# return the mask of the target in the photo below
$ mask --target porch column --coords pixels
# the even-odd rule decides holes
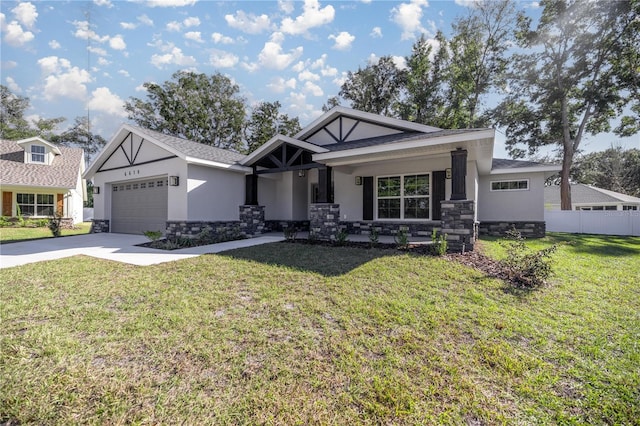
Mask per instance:
[[[246,180],[245,185],[245,205],[258,205],[258,176],[255,172],[255,168],[252,174],[244,176]]]
[[[332,188],[332,168],[328,166],[318,169],[318,203],[333,203],[334,198]]]
[[[466,192],[467,156],[467,151],[457,147],[456,151],[451,151],[452,181],[451,200],[467,200]]]

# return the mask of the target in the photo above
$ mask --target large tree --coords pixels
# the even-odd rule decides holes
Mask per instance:
[[[105,146],[107,141],[100,135],[93,134],[90,130],[89,119],[85,116],[81,116],[76,118],[73,125],[68,129],[58,136],[51,139],[61,145],[70,147],[81,148],[84,150],[85,160],[88,164],[96,153]]]
[[[57,126],[61,123],[67,120],[63,117],[58,117],[49,119],[39,118],[30,122],[23,116],[30,106],[30,99],[12,93],[10,89],[3,85],[0,85],[0,139],[17,140],[35,136],[39,136],[47,140],[55,142]]]
[[[640,149],[632,149],[624,150],[620,146],[612,147],[604,151],[590,153],[582,156],[578,156],[571,170],[571,177],[572,181],[596,186],[601,188],[618,192],[633,196],[640,197]]]
[[[124,104],[130,118],[140,126],[193,141],[218,147],[234,150],[239,152],[243,150],[243,129],[245,121],[245,100],[239,94],[239,87],[227,77],[219,73],[208,76],[191,72],[180,71],[173,74],[172,79],[161,84],[149,83],[143,84],[147,91],[147,101],[132,97]]]
[[[512,59],[513,66],[508,80],[509,94],[493,113],[497,124],[506,127],[506,144],[513,157],[523,157],[527,151],[530,155],[535,154],[540,147],[552,145],[559,146],[562,153],[561,192],[561,208],[572,209],[569,182],[571,166],[585,134],[593,135],[611,130],[611,121],[628,111],[636,117],[626,116],[614,131],[621,135],[630,135],[639,130],[636,124],[640,114],[640,94],[638,89],[640,32],[639,0],[622,1],[542,0],[542,16],[534,27],[531,18],[520,15],[517,36],[518,46],[527,52],[515,54]]]
[[[249,153],[254,151],[270,139],[277,134],[292,136],[300,131],[301,127],[298,118],[290,118],[288,115],[280,113],[281,104],[278,101],[274,102],[262,102],[256,105],[252,110],[250,118],[247,124],[246,130],[247,152]]]

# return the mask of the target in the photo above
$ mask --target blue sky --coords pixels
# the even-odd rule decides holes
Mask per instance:
[[[218,71],[228,76],[237,84],[250,105],[260,101],[280,101],[286,114],[298,117],[303,126],[321,114],[321,107],[330,96],[336,95],[347,72],[356,70],[383,55],[393,55],[401,66],[417,36],[424,33],[431,38],[439,28],[448,33],[456,16],[465,15],[473,0],[339,1],[218,1],[176,0],[12,1],[2,0],[0,4],[1,44],[1,82],[15,93],[30,98],[32,108],[26,113],[30,118],[63,116],[68,119],[63,128],[90,109],[94,131],[108,140],[127,117],[122,105],[131,96],[144,98],[143,82],[163,83],[177,70],[188,70],[209,74]],[[609,134],[586,141],[585,150],[604,150],[618,140]],[[539,13],[537,2],[522,2],[517,5],[532,15]],[[640,139],[634,137],[619,141],[625,147],[640,147]],[[503,149],[498,145],[495,156],[506,157]]]

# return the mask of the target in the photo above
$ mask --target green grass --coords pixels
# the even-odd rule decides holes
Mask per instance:
[[[558,234],[530,244],[540,248],[558,241],[557,274],[549,286],[533,292],[513,291],[502,282],[441,258],[420,257],[388,251],[287,244],[273,244],[148,267],[136,267],[82,256],[6,269],[0,275],[0,423],[10,420],[25,424],[160,424],[638,424],[640,409],[640,238],[565,236]],[[483,250],[498,258],[504,254],[496,241],[483,241]]]
[[[0,243],[8,243],[29,240],[47,238],[52,238],[53,236],[51,231],[46,227],[2,227],[0,230]],[[86,234],[89,232],[91,226],[91,222],[84,222],[76,225],[75,229],[63,229],[61,232],[63,236]]]

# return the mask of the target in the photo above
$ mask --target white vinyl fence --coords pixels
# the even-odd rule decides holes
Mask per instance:
[[[94,208],[85,208],[87,207],[83,208],[83,221],[87,222],[92,220],[94,216]]]
[[[640,211],[595,211],[580,210],[576,211],[545,211],[546,231],[551,232],[583,233],[594,234],[636,236],[640,236]]]

